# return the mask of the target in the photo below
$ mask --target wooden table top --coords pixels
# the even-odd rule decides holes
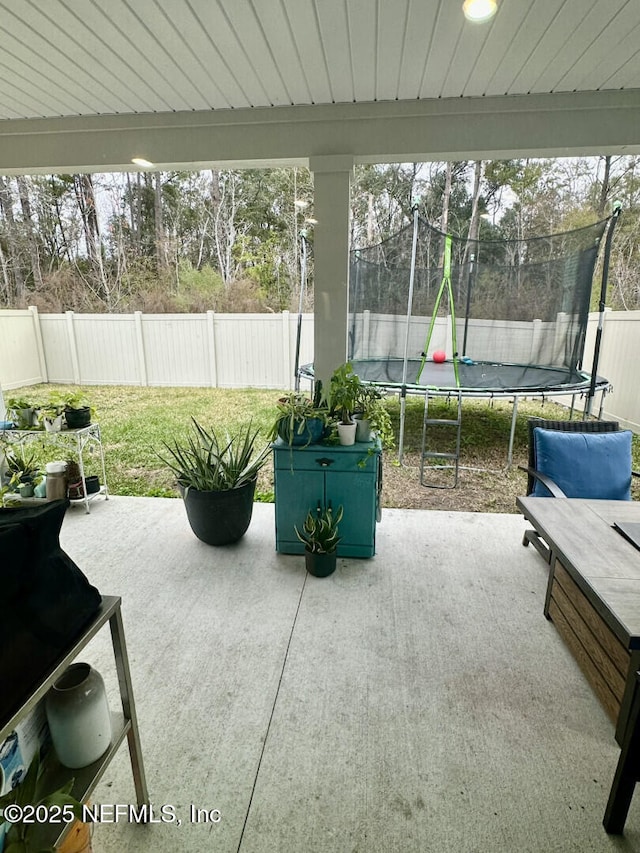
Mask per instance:
[[[640,551],[613,527],[614,522],[631,521],[640,522],[640,502],[521,497],[516,500],[519,508],[547,542],[596,609],[628,648],[640,648]]]

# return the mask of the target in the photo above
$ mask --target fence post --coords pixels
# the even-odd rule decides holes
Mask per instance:
[[[47,383],[48,381],[48,374],[45,354],[41,327],[38,310],[37,306],[29,306],[30,313],[31,311],[38,356],[40,371],[40,381]]]
[[[75,334],[74,319],[74,311],[65,311],[66,319],[67,334],[72,366],[72,374],[74,384],[81,384],[80,373],[80,369],[77,348],[77,343]]]
[[[282,387],[287,389],[291,389],[291,356],[290,333],[290,312],[286,310],[282,312],[283,351],[284,381]]]
[[[134,311],[134,319],[136,343],[140,381],[140,385],[144,386],[148,386],[148,379],[145,352],[142,319],[142,311]]]
[[[212,387],[217,387],[218,383],[217,370],[217,365],[215,339],[215,312],[209,309],[206,313],[207,335],[208,344],[209,360],[210,383]]]

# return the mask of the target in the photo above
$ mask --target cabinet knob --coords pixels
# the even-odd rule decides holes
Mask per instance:
[[[327,467],[332,464],[333,464],[334,460],[330,458],[324,457],[323,457],[316,459],[316,461],[321,467]]]

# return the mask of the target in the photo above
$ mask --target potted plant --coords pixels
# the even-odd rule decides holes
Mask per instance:
[[[0,809],[4,811],[13,807],[17,813],[36,816],[42,812],[60,815],[56,828],[61,829],[64,823],[72,823],[69,835],[75,834],[75,850],[90,850],[90,826],[80,822],[83,816],[82,804],[70,794],[75,781],[73,777],[62,787],[52,791],[47,789],[45,782],[46,777],[41,771],[40,753],[36,752],[27,772],[21,783],[0,798]],[[53,850],[52,846],[43,850],[41,845],[42,833],[41,821],[36,819],[28,820],[19,820],[9,823],[4,842],[5,853],[46,853]],[[77,828],[86,836],[86,844],[81,848],[77,843],[80,837]],[[64,840],[56,849],[62,853],[66,848]]]
[[[315,511],[309,510],[301,531],[295,526],[296,535],[305,546],[305,565],[308,572],[317,577],[327,577],[335,571],[337,555],[336,549],[340,541],[338,533],[338,526],[343,516],[343,509],[341,505],[334,514],[331,507],[323,509],[319,506]]]
[[[36,459],[35,452],[28,453],[24,452],[22,455],[16,454],[10,447],[5,454],[5,458],[8,471],[10,475],[9,485],[14,491],[18,491],[21,497],[32,497],[34,493],[34,488],[41,479],[39,464]]]
[[[46,402],[38,408],[38,419],[46,431],[57,432],[61,430],[65,405],[64,398],[58,391],[50,393]]]
[[[183,497],[189,523],[196,536],[207,544],[223,545],[238,541],[245,533],[251,520],[257,475],[267,458],[269,451],[268,445],[256,453],[255,448],[258,431],[249,423],[240,427],[232,434],[217,434],[213,428],[205,429],[192,417],[192,430],[183,441],[162,442],[169,455],[159,457],[175,473],[179,489]]]
[[[8,419],[12,421],[17,429],[29,430],[33,426],[35,410],[32,402],[25,398],[21,397],[13,398],[7,398],[6,405],[6,414]]]
[[[372,431],[376,434],[385,448],[392,448],[395,443],[390,414],[385,405],[383,392],[377,386],[361,384],[356,397],[356,412],[355,416],[357,424],[356,435],[356,441],[370,441]]]
[[[347,362],[336,369],[332,375],[330,382],[329,405],[331,413],[340,418],[337,424],[340,444],[345,445],[351,445],[355,443],[356,424],[352,417],[356,405],[357,397],[361,384],[358,376],[353,371],[352,365]]]
[[[63,394],[64,410],[65,421],[69,429],[77,429],[89,426],[95,413],[89,402],[82,391],[77,389]]]
[[[325,427],[325,418],[323,412],[316,408],[313,401],[306,395],[295,392],[280,398],[277,404],[277,415],[268,437],[272,442],[278,437],[290,445],[297,446],[317,443],[321,440]]]

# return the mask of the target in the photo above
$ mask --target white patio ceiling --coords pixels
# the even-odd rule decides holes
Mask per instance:
[[[259,161],[304,162],[311,156],[346,154],[359,161],[460,156],[473,152],[495,156],[529,149],[545,154],[640,150],[640,2],[633,0],[499,0],[499,12],[489,24],[473,25],[463,18],[460,0],[0,0],[0,172],[82,168],[106,169],[128,166],[132,156],[146,156],[159,164]]]

